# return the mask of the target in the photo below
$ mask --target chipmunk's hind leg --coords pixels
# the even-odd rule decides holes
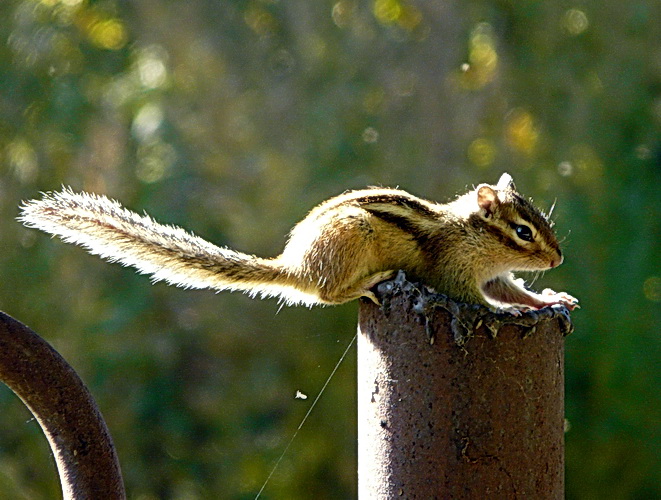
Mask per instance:
[[[375,304],[380,305],[379,301],[374,293],[371,289],[377,284],[383,281],[393,278],[396,273],[396,270],[388,270],[369,275],[361,279],[347,287],[337,290],[322,290],[321,299],[330,304],[341,304],[362,297],[366,297],[373,301]]]

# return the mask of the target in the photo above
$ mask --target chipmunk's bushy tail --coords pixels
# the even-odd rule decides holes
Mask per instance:
[[[115,201],[96,194],[76,193],[67,188],[59,192],[45,194],[41,200],[33,200],[23,204],[18,220],[27,226],[36,228],[60,237],[67,242],[77,244],[109,261],[135,267],[139,272],[152,275],[154,281],[164,280],[169,283],[188,288],[212,288],[218,290],[239,290],[264,296],[279,296],[289,303],[310,303],[317,302],[292,288],[294,277],[290,276],[274,261],[245,254],[226,248],[218,247],[178,227],[159,224],[147,215],[140,215],[128,210]]]

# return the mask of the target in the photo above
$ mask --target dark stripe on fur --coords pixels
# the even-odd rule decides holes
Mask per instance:
[[[516,250],[524,248],[515,241],[507,234],[496,226],[484,221],[478,214],[472,214],[469,218],[469,223],[478,230],[484,231],[489,233],[504,246]]]
[[[429,239],[428,233],[422,230],[409,218],[395,214],[386,210],[380,209],[376,207],[366,206],[362,207],[369,213],[380,219],[397,227],[404,232],[408,234],[422,246],[426,244]]]
[[[547,217],[542,214],[541,215],[537,209],[536,210],[530,201],[517,194],[515,194],[513,198],[513,203],[518,216],[527,222],[533,227],[536,228],[539,234],[538,238],[543,240],[552,248],[560,252],[559,244],[555,243],[556,239],[552,226]]]
[[[372,209],[369,205],[376,204],[390,205],[407,207],[417,215],[434,219],[439,216],[436,212],[417,200],[397,194],[375,194],[373,195],[367,195],[356,198],[353,200],[347,200],[346,203],[357,203],[366,210],[371,211]]]

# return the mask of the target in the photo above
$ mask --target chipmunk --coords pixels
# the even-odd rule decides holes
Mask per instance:
[[[84,247],[93,254],[137,268],[139,272],[152,275],[154,281],[163,280],[182,287],[239,290],[255,295],[279,297],[288,304],[341,304],[363,296],[379,303],[371,287],[390,278],[400,268],[440,293],[462,302],[482,304],[493,309],[537,309],[561,303],[571,310],[577,307],[577,300],[569,295],[546,290],[540,294],[526,290],[522,280],[514,279],[510,271],[541,271],[557,267],[564,259],[548,218],[517,192],[511,176],[505,173],[496,185],[482,184],[445,205],[424,200],[398,189],[373,188],[346,192],[318,205],[293,228],[282,254],[274,258],[261,258],[214,245],[178,227],[159,224],[147,215],[141,216],[124,208],[117,202],[95,194],[75,193],[68,188],[22,204],[19,220],[28,226],[38,228]]]

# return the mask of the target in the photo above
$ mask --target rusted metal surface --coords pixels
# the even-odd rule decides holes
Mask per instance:
[[[45,341],[26,326],[0,311],[0,380],[19,396],[37,419],[45,433],[55,457],[65,499],[98,499],[117,500],[126,498],[119,464],[109,432],[97,406],[88,390],[70,365]]]
[[[420,307],[420,301],[410,289],[388,298],[386,310],[366,301],[360,304],[358,355],[359,499],[376,499],[564,499],[564,335],[568,330],[566,311],[518,318],[481,312],[479,316],[469,314],[461,320],[468,329],[462,338],[451,328],[452,320],[463,313],[456,311],[452,314],[443,307]],[[434,343],[430,344],[429,333],[434,335]]]

